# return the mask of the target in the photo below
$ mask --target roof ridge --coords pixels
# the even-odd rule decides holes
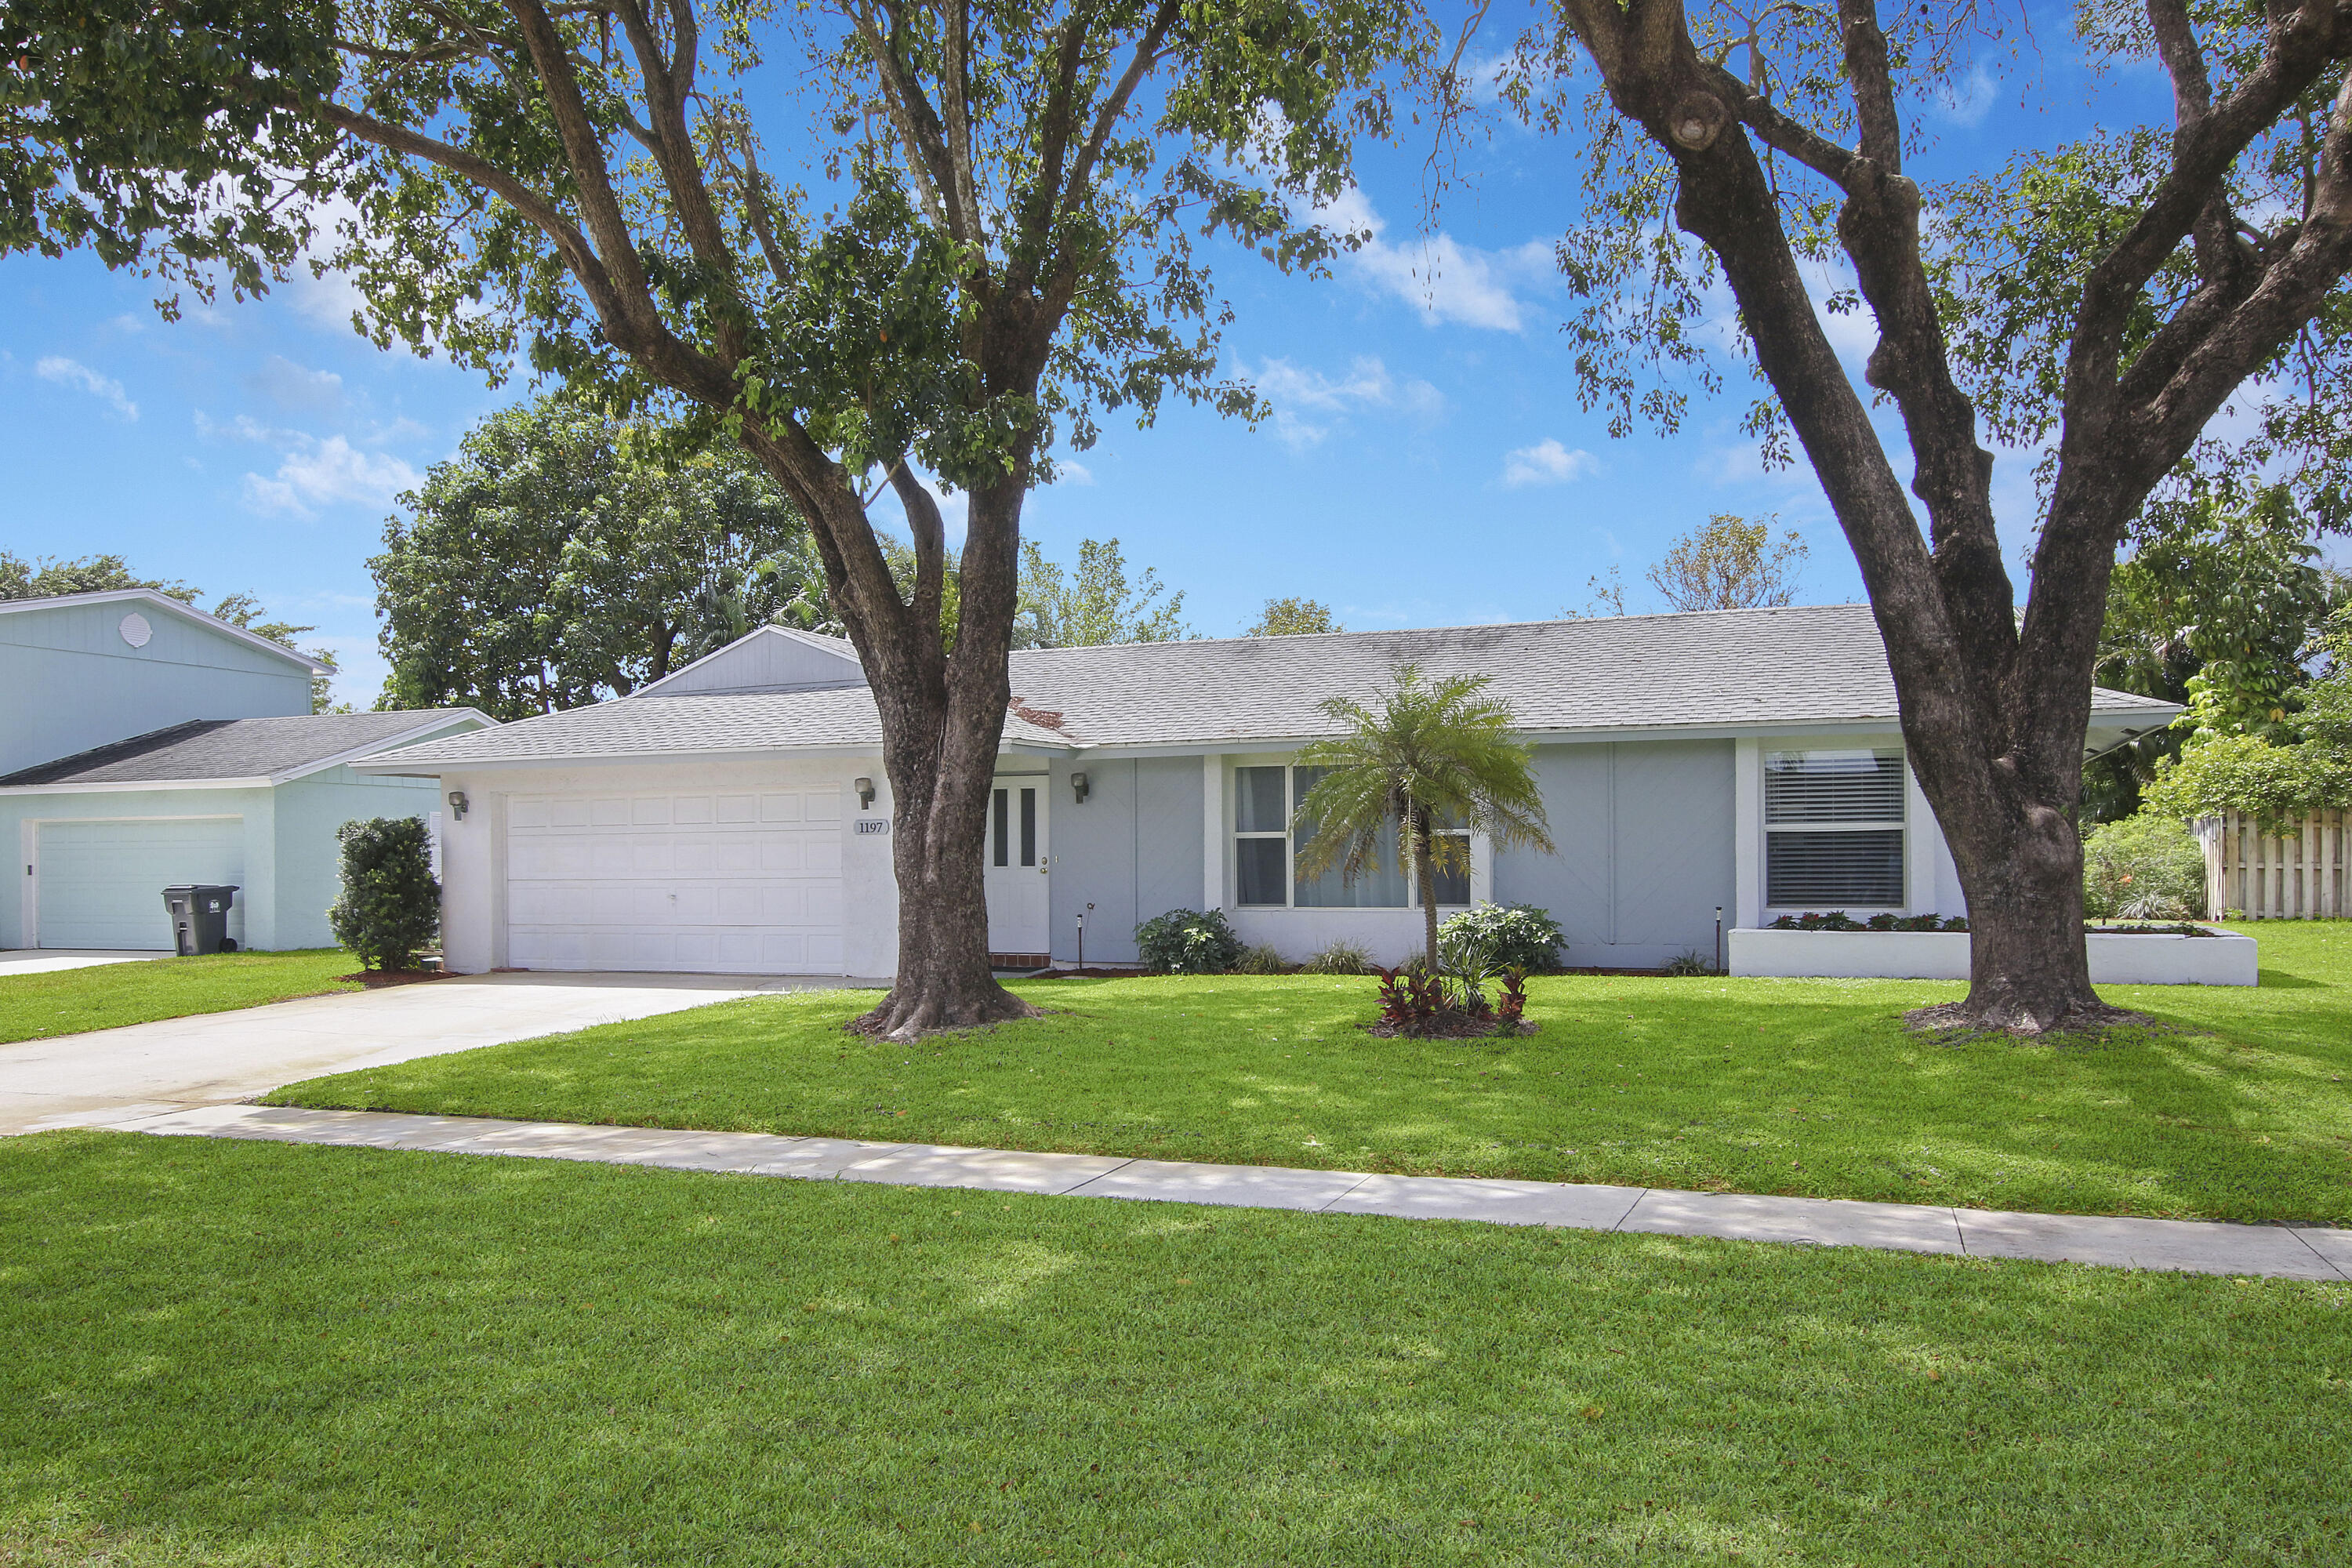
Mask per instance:
[[[1736,607],[1706,610],[1648,612],[1634,615],[1542,617],[1529,620],[1463,623],[1421,627],[1403,626],[1325,632],[1173,638],[1012,649],[1013,655],[1070,653],[1098,649],[1288,643],[1356,637],[1430,635],[1448,632],[1511,630],[1550,626],[1612,626],[1626,622],[1691,620],[1707,617],[1764,616],[1847,609],[1870,609],[1866,602],[1849,601],[1821,605]]]

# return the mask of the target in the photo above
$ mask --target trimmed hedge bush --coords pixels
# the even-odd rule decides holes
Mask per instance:
[[[432,875],[426,823],[419,817],[348,821],[337,833],[341,846],[341,895],[329,911],[331,928],[338,943],[355,954],[366,969],[402,971],[415,969],[419,955],[437,941],[440,890]]]
[[[1223,973],[1232,971],[1244,947],[1222,910],[1203,912],[1180,908],[1139,924],[1133,932],[1141,962],[1150,972],[1178,973]]]

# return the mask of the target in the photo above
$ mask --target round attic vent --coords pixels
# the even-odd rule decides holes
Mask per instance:
[[[120,624],[119,631],[125,643],[135,648],[144,647],[152,637],[151,624],[140,614],[132,613],[126,616]]]

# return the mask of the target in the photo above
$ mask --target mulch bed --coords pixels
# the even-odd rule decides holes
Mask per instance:
[[[410,970],[397,971],[364,970],[361,972],[336,977],[341,980],[357,982],[371,990],[419,983],[437,981],[453,977],[446,970]]]
[[[1458,1039],[1524,1037],[1537,1033],[1537,1025],[1524,1019],[1508,1024],[1491,1016],[1478,1017],[1453,1012],[1419,1026],[1404,1028],[1383,1020],[1357,1026],[1367,1033],[1382,1039],[1398,1037]]]

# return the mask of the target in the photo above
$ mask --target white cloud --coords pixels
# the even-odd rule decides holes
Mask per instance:
[[[1387,225],[1359,188],[1350,187],[1318,215],[1338,231],[1370,235],[1360,248],[1342,257],[1341,266],[1372,287],[1417,307],[1427,323],[1449,322],[1512,332],[1523,330],[1523,309],[1517,289],[1549,282],[1555,271],[1552,249],[1546,242],[1533,240],[1503,251],[1489,251],[1465,246],[1443,232],[1398,245],[1381,238]]]
[[[1334,377],[1281,358],[1267,360],[1254,371],[1241,366],[1241,372],[1274,408],[1274,433],[1297,451],[1321,442],[1350,410],[1370,407],[1401,410],[1427,424],[1442,416],[1445,406],[1444,395],[1430,383],[1415,378],[1396,379],[1379,357],[1359,356],[1342,376]],[[1310,413],[1329,416],[1320,422],[1307,416]]]
[[[1507,454],[1501,482],[1509,488],[1559,484],[1586,477],[1598,470],[1597,459],[1586,450],[1566,448],[1558,439],[1549,437],[1530,447],[1516,449]]]
[[[1070,458],[1059,458],[1055,461],[1055,483],[1081,487],[1091,487],[1097,482],[1091,469],[1083,464]]]
[[[138,406],[127,395],[121,384],[67,357],[52,355],[40,358],[36,364],[36,372],[42,379],[94,395],[109,403],[118,416],[131,422],[138,418]]]
[[[342,377],[331,372],[309,370],[279,355],[272,354],[249,379],[252,385],[273,403],[289,411],[331,413],[340,409],[343,402]]]
[[[1981,64],[1973,65],[1964,78],[1941,81],[1932,89],[1930,100],[1939,119],[1963,129],[1974,129],[1992,109],[1999,95],[1999,84]]]
[[[315,516],[320,506],[348,503],[381,506],[419,482],[420,475],[405,462],[385,454],[362,452],[340,435],[322,439],[299,433],[273,433],[279,437],[284,456],[273,478],[248,471],[244,479],[245,501],[250,509],[267,514],[289,514],[308,519]]]

